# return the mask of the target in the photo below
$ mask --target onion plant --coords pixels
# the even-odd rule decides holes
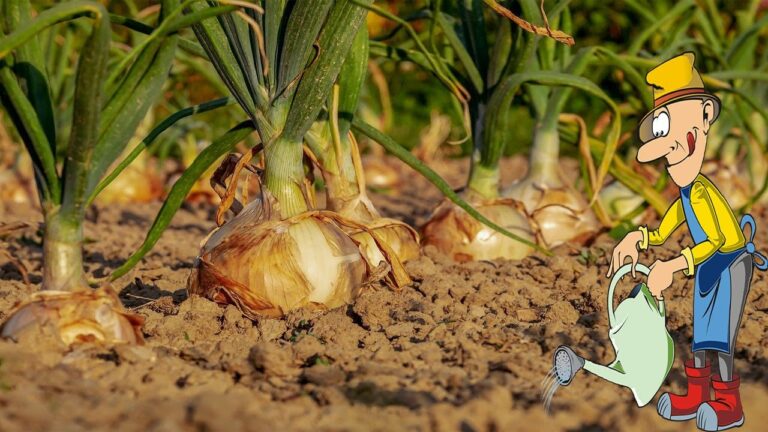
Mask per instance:
[[[606,141],[610,143],[602,157],[603,163],[600,170],[593,175],[592,183],[585,186],[592,195],[587,197],[597,204],[594,195],[602,184],[619,138],[621,123],[621,113],[611,98],[592,82],[581,77],[593,59],[595,49],[584,48],[574,55],[568,46],[556,46],[549,41],[543,39],[537,52],[536,60],[529,63],[530,71],[525,73],[536,75],[558,73],[563,77],[559,84],[546,86],[531,85],[527,88],[530,97],[535,123],[527,176],[506,189],[503,195],[522,202],[533,225],[537,228],[541,241],[548,246],[554,246],[564,242],[595,233],[599,227],[598,221],[584,196],[565,180],[560,169],[560,137],[558,126],[563,119],[563,109],[573,89],[579,89],[600,100],[609,108],[612,117]],[[570,12],[565,7],[560,14],[554,15],[554,22],[560,22],[566,31],[570,31]],[[509,82],[523,80],[524,74],[508,77]],[[503,123],[496,126],[498,133],[505,129]],[[523,3],[523,9],[532,7]]]
[[[357,111],[360,94],[368,69],[369,40],[367,26],[361,26],[326,104],[327,109],[305,136],[308,151],[314,154],[312,158],[322,174],[326,191],[325,208],[355,222],[365,224],[390,246],[400,261],[404,262],[417,256],[419,251],[419,235],[409,226],[397,220],[382,217],[367,195],[364,169],[356,139],[351,130],[352,119]],[[352,238],[359,242],[362,249],[374,266],[386,261],[372,237],[366,232],[353,228]]]
[[[346,62],[355,76],[355,55],[349,55],[365,16],[367,2],[345,0],[308,2],[272,0],[261,5],[236,3],[245,9],[205,20],[193,27],[202,48],[202,53],[187,44],[188,51],[208,58],[247,118],[204,149],[176,182],[141,247],[110,278],[118,278],[127,272],[152,248],[189,191],[208,167],[249,135],[257,135],[258,145],[228,166],[220,167],[221,180],[229,179],[219,216],[228,208],[238,214],[207,237],[189,281],[190,292],[204,295],[216,301],[237,304],[247,316],[277,316],[292,308],[306,306],[332,307],[351,301],[364,282],[384,277],[395,287],[409,282],[398,255],[396,242],[387,240],[375,222],[366,224],[337,212],[317,208],[310,182],[311,168],[304,162],[313,158],[310,142],[317,141],[317,122],[327,122],[332,129],[334,154],[323,154],[325,165],[354,162],[354,141],[350,136],[348,149],[341,139],[351,113],[340,114],[339,108],[355,101],[355,79],[337,79]],[[410,154],[404,148],[357,117],[352,117],[352,129],[373,139],[432,181],[442,192],[476,218],[508,236],[523,240],[484,217],[454,193],[440,177]],[[261,183],[261,194],[251,202],[233,205],[239,172],[248,167],[253,157],[263,150],[263,165],[250,167]],[[158,134],[181,117],[227,104],[230,99],[226,98],[176,113],[161,124],[125,160],[135,158]],[[189,14],[204,14],[221,5],[215,2],[191,2],[187,10]],[[333,97],[335,83],[346,90]],[[330,195],[342,202],[344,193]],[[360,237],[370,237],[366,247]],[[122,20],[136,29],[142,26]]]
[[[565,195],[544,199],[523,194],[511,198],[500,194],[499,161],[508,142],[510,113],[514,97],[523,89],[527,89],[533,102],[538,121],[530,173],[525,183],[540,191],[560,188],[561,182],[556,177],[559,115],[571,87],[579,89],[603,101],[614,115],[605,150],[595,181],[598,185],[606,175],[618,138],[620,115],[616,106],[595,83],[577,76],[591,57],[585,52],[570,60],[566,46],[574,42],[566,33],[543,26],[536,26],[528,22],[540,18],[540,5],[533,1],[522,1],[524,21],[494,1],[468,1],[453,6],[433,1],[430,9],[431,23],[426,46],[407,22],[383,10],[374,8],[374,12],[396,21],[411,33],[418,49],[410,49],[379,44],[373,46],[373,53],[395,59],[412,61],[430,71],[466,106],[466,125],[474,146],[469,179],[463,194],[489,216],[501,224],[545,245],[555,245],[560,239],[546,239],[547,233],[558,232],[570,238],[582,231],[577,223],[583,217],[585,226],[594,229],[595,225],[583,199],[566,197],[580,204],[574,209],[572,203],[567,203],[567,223],[553,229],[553,219],[559,218],[551,210],[562,206]],[[456,260],[524,257],[532,250],[526,245],[510,242],[470,220],[463,212],[448,203],[442,203],[424,228],[425,242],[433,244]],[[484,3],[506,19],[493,19],[484,14]],[[556,18],[568,3],[562,2],[548,13]],[[440,40],[448,46],[446,55],[437,47]],[[556,50],[560,64],[553,64]]]
[[[263,7],[254,5],[237,13],[206,20],[193,27],[197,37],[220,76],[249,119],[249,125],[258,135],[264,154],[264,166],[258,178],[262,185],[260,198],[238,206],[236,216],[211,234],[203,247],[189,282],[190,292],[204,295],[218,302],[230,302],[239,306],[247,316],[277,316],[293,308],[312,305],[335,307],[352,300],[364,281],[377,274],[377,264],[349,233],[349,229],[364,231],[374,240],[374,249],[386,258],[392,280],[399,286],[409,281],[396,254],[374,231],[337,213],[315,210],[313,191],[305,173],[304,138],[320,114],[365,18],[365,10],[348,1],[324,1],[313,2],[264,1]],[[234,190],[240,170],[253,155],[251,151],[238,161],[227,190]],[[327,114],[337,146],[342,144],[336,111]],[[341,151],[323,154],[325,161],[333,160],[337,167],[344,162]],[[350,77],[350,92],[359,92],[359,77]],[[195,2],[189,10],[198,11],[210,6]],[[224,198],[224,206],[233,200]],[[343,141],[349,146],[345,133]]]
[[[110,61],[112,35],[110,17],[101,3],[86,1],[65,2],[38,13],[33,10],[28,0],[2,0],[0,4],[4,37],[0,40],[0,87],[3,105],[33,162],[36,183],[44,221],[42,290],[17,308],[3,326],[3,335],[14,336],[39,328],[38,323],[50,324],[65,343],[88,340],[137,342],[141,339],[136,317],[124,311],[113,291],[106,285],[95,291],[90,290],[83,266],[83,225],[87,207],[105,186],[102,182],[110,167],[121,154],[138,126],[160,94],[171,65],[179,38],[176,31],[200,16],[182,16],[179,4],[174,0],[162,0],[158,29],[118,60]],[[39,34],[57,24],[86,19],[90,24],[90,30],[79,52],[72,90],[71,123],[64,125],[52,103],[58,85],[49,74]],[[58,138],[66,132],[68,139],[63,142]],[[57,163],[58,154],[64,155]]]

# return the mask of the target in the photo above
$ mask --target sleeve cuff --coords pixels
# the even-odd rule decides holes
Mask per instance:
[[[684,270],[684,274],[691,277],[694,273],[694,261],[692,253],[690,247],[685,247],[681,252],[685,259],[688,266],[688,268]]]
[[[643,226],[639,226],[638,228],[642,235],[642,239],[639,245],[640,250],[644,250],[648,249],[649,243],[649,236],[647,227]]]

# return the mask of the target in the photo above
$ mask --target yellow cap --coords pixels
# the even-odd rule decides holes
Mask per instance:
[[[652,131],[652,113],[657,109],[663,106],[679,100],[695,98],[699,99],[706,98],[712,99],[715,105],[713,122],[717,119],[720,109],[720,100],[705,89],[701,76],[694,65],[695,55],[691,52],[686,52],[660,64],[646,74],[646,82],[652,87],[654,95],[654,109],[641,120],[638,132],[641,142],[646,142],[654,138]]]

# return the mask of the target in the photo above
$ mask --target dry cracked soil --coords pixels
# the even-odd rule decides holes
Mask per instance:
[[[535,255],[520,261],[501,260],[456,264],[430,247],[406,266],[415,282],[398,292],[379,285],[366,290],[353,305],[326,312],[295,311],[283,319],[246,320],[234,306],[222,307],[203,298],[187,296],[186,280],[201,240],[213,226],[213,209],[205,205],[186,205],[154,250],[131,273],[112,284],[127,307],[144,317],[144,347],[82,345],[70,350],[33,342],[0,341],[0,431],[386,431],[695,430],[695,423],[667,423],[657,416],[654,403],[638,409],[630,391],[581,372],[570,386],[557,390],[549,413],[543,408],[541,383],[550,368],[553,350],[566,343],[591,360],[607,363],[613,360],[606,314],[606,254],[615,242],[604,233],[587,246],[560,246],[551,257]],[[761,430],[768,421],[768,338],[768,283],[763,273],[755,273],[736,352],[746,416],[745,430]],[[100,207],[88,217],[86,254],[87,270],[92,277],[104,277],[139,245],[160,204]],[[0,222],[29,221],[33,228],[0,239],[0,246],[23,263],[29,271],[30,285],[24,283],[16,267],[0,255],[0,320],[17,303],[39,287],[41,275],[41,240],[34,227],[41,218],[31,206],[0,204]],[[668,327],[676,346],[675,364],[661,391],[681,391],[685,384],[681,363],[690,357],[692,282],[680,276],[667,293]],[[400,194],[374,194],[373,199],[385,215],[419,226],[441,198],[435,189],[409,173]],[[664,248],[642,255],[642,263],[669,257],[690,239],[679,234]],[[442,163],[441,173],[458,187],[466,171],[465,162]],[[755,244],[768,247],[768,212],[759,208],[753,213],[762,227]],[[520,173],[520,159],[504,160],[505,173]],[[619,289],[625,293],[632,287],[627,281]]]

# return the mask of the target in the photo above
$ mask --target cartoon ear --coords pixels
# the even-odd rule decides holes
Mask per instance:
[[[713,121],[709,120],[714,118],[714,104],[712,100],[708,99],[703,102],[702,106],[703,110],[703,118],[704,122],[703,129],[706,134]]]

